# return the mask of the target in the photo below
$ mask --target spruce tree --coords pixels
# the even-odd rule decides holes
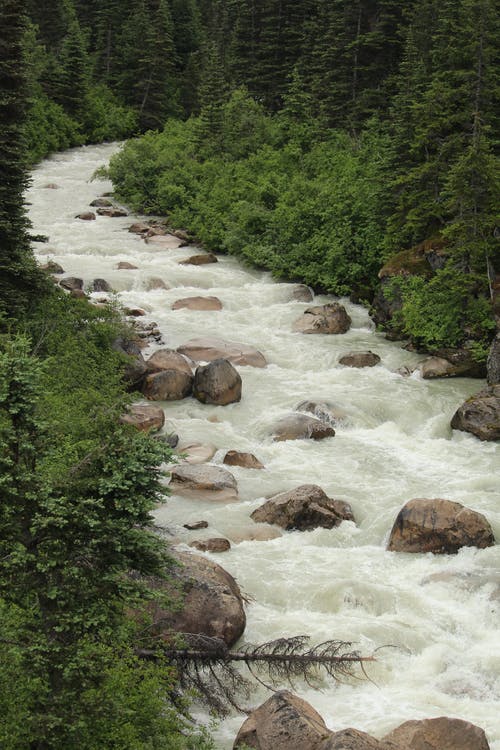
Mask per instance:
[[[20,312],[28,306],[30,299],[40,291],[43,285],[40,273],[37,269],[29,244],[23,196],[27,183],[25,144],[23,133],[23,124],[26,112],[26,81],[23,48],[23,41],[26,29],[25,7],[16,0],[4,0],[0,6],[0,26],[2,30],[0,62],[0,318]]]

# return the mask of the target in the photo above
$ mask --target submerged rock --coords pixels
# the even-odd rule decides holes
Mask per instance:
[[[444,554],[456,553],[461,547],[468,546],[483,548],[494,545],[495,541],[490,524],[482,514],[465,507],[459,503],[443,499],[426,499],[418,498],[409,501],[400,511],[393,525],[387,549],[391,551],[408,552],[430,552]]]
[[[296,411],[308,413],[312,414],[323,422],[329,424],[333,427],[347,420],[347,413],[339,407],[331,402],[325,401],[308,400],[300,403],[295,407]]]
[[[369,351],[352,351],[340,357],[339,363],[345,366],[356,368],[372,367],[380,363],[381,360],[379,355],[368,350]]]
[[[218,311],[222,309],[222,303],[217,297],[211,296],[204,297],[200,296],[194,296],[180,299],[174,302],[171,307],[172,310],[187,309],[201,311]]]
[[[319,440],[336,435],[333,427],[317,418],[303,413],[293,413],[280,418],[274,425],[271,433],[275,441],[281,441],[301,439],[308,439]]]
[[[221,553],[231,549],[231,544],[226,538],[218,537],[201,540],[195,540],[190,542],[189,546],[203,552]]]
[[[205,253],[203,254],[197,254],[189,257],[183,260],[179,261],[179,265],[192,265],[199,266],[201,265],[217,263],[218,261],[217,257],[211,253]]]
[[[96,212],[98,215],[113,218],[125,217],[129,215],[126,210],[119,208],[111,206],[112,207],[105,207],[97,208]]]
[[[120,270],[137,270],[138,268],[137,266],[129,262],[125,261],[121,261],[117,264],[116,268]]]
[[[75,218],[86,221],[89,221],[96,220],[96,214],[93,212],[87,211],[76,215]]]
[[[238,466],[246,468],[257,469],[261,470],[265,468],[263,464],[252,454],[230,450],[224,456],[223,463],[227,465]]]

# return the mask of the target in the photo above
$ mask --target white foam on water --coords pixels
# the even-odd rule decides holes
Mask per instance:
[[[405,379],[393,371],[401,366],[414,367],[422,357],[404,350],[375,331],[365,310],[343,299],[354,324],[345,336],[304,335],[291,332],[292,324],[311,303],[290,301],[295,284],[275,283],[269,274],[244,267],[232,257],[219,257],[218,264],[196,267],[178,265],[178,261],[200,250],[193,247],[168,250],[148,245],[126,228],[140,217],[75,219],[75,214],[88,210],[90,201],[113,187],[107,182],[91,181],[92,173],[118,150],[116,143],[72,150],[49,159],[35,169],[28,197],[34,232],[49,235],[48,244],[34,244],[41,261],[50,257],[61,264],[68,275],[80,276],[88,286],[94,278],[106,278],[123,304],[146,310],[145,322],[157,321],[167,346],[176,347],[194,337],[209,335],[253,345],[263,352],[270,364],[265,369],[238,367],[244,383],[242,402],[225,407],[205,406],[192,399],[164,404],[169,429],[177,431],[183,442],[210,443],[218,450],[212,462],[220,464],[227,449],[253,452],[267,467],[263,471],[230,467],[238,482],[240,501],[226,504],[175,497],[156,511],[156,521],[170,529],[175,539],[187,543],[201,532],[187,532],[182,524],[203,519],[211,524],[206,535],[233,538],[233,548],[222,556],[211,556],[235,576],[249,600],[244,642],[257,643],[284,635],[309,634],[314,643],[333,638],[351,641],[362,654],[375,654],[377,661],[367,666],[369,678],[335,684],[324,679],[321,692],[299,682],[295,689],[319,711],[333,730],[353,726],[379,737],[407,719],[445,715],[463,718],[485,728],[492,750],[500,750],[500,650],[498,642],[500,595],[500,545],[485,550],[463,549],[455,556],[395,554],[384,549],[393,520],[404,502],[414,497],[443,497],[460,502],[486,515],[500,539],[500,446],[449,429],[450,418],[459,405],[483,384],[466,378],[425,382],[417,374]],[[256,530],[250,514],[267,495],[305,483],[320,484],[330,496],[351,502],[357,522],[308,532],[285,532],[269,541],[236,541]],[[272,424],[306,399],[329,400],[347,413],[334,438],[323,441],[272,442]],[[201,294],[220,297],[224,309],[217,312],[173,311],[170,306],[179,298]],[[378,366],[358,370],[340,366],[339,357],[351,350],[374,350],[382,359]],[[214,733],[219,748],[230,748],[243,718],[232,714]],[[145,291],[150,276],[160,277],[172,288]],[[255,706],[269,696],[259,685],[251,700]],[[117,270],[119,260],[137,265],[137,270]],[[322,304],[330,298],[318,295],[313,304]],[[56,182],[58,191],[42,187]]]

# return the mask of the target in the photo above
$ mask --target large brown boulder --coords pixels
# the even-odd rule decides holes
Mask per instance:
[[[216,296],[209,296],[205,297],[201,296],[195,296],[180,299],[174,302],[171,307],[172,310],[186,309],[200,311],[218,311],[222,309],[222,303]]]
[[[253,748],[257,750],[319,750],[321,743],[331,734],[322,718],[309,703],[286,690],[282,690],[273,694],[268,700],[252,712],[241,727],[233,745],[233,749],[244,747]]]
[[[456,553],[461,547],[470,546],[481,548],[492,546],[495,542],[491,526],[483,515],[455,502],[443,499],[425,499],[417,498],[409,501],[400,511],[392,528],[387,549],[391,551],[412,552],[428,552],[448,554]]]
[[[177,348],[177,351],[187,356],[194,361],[212,361],[216,359],[223,358],[228,360],[234,364],[240,365],[247,365],[262,368],[266,367],[267,363],[263,355],[255,348],[239,342],[230,341],[209,337],[190,339],[187,343]]]
[[[319,750],[407,750],[406,745],[397,744],[391,741],[378,740],[364,732],[351,728],[332,733],[330,737],[321,744]]]
[[[173,369],[181,371],[189,375],[192,375],[192,370],[186,358],[174,350],[166,348],[156,350],[146,363],[147,369],[149,373],[159,372],[163,370],[168,370]]]
[[[345,366],[356,368],[372,367],[380,363],[380,356],[368,350],[369,351],[352,351],[340,357],[339,363]]]
[[[489,750],[489,744],[483,730],[474,724],[455,718],[440,717],[431,719],[407,721],[384,737],[384,741],[390,741],[395,743],[405,750]]]
[[[285,416],[278,420],[273,426],[271,433],[273,437],[274,441],[281,441],[301,439],[311,439],[318,440],[335,435],[335,431],[331,425],[324,422],[317,418],[304,413],[297,412]]]
[[[295,529],[303,531],[319,527],[331,529],[337,526],[344,520],[354,521],[351,506],[343,501],[329,498],[320,486],[314,485],[302,485],[290,491],[279,493],[271,497],[250,515],[254,521],[275,524],[287,530]]]
[[[327,401],[312,400],[308,400],[300,403],[295,407],[296,411],[301,412],[309,413],[313,415],[317,418],[333,427],[347,420],[347,413],[335,404]]]
[[[165,415],[163,409],[160,407],[148,404],[133,404],[128,408],[128,413],[122,416],[120,420],[121,422],[135,426],[138,430],[146,432],[152,432],[160,430],[165,425]]]
[[[210,499],[225,501],[235,500],[238,496],[237,482],[233,475],[223,467],[207,464],[183,464],[173,468],[171,472],[171,479],[169,487],[174,494],[201,499]]]
[[[227,359],[217,359],[205,365],[197,367],[194,378],[193,387],[193,396],[203,404],[225,405],[241,401],[242,380],[239,374],[232,364]]]
[[[265,469],[264,465],[252,454],[230,450],[224,456],[223,463],[227,465],[237,466],[254,469]]]
[[[144,396],[150,400],[157,401],[173,401],[180,400],[190,395],[192,391],[193,379],[192,375],[176,369],[169,369],[149,374],[145,378],[142,387],[142,392]]]
[[[83,290],[83,279],[76,277],[66,277],[60,280],[59,285],[63,288],[69,291]]]
[[[164,610],[160,604],[152,604],[153,628],[168,639],[173,631],[182,633],[199,634],[222,639],[230,648],[244,632],[246,620],[241,592],[234,578],[221,567],[207,558],[194,554],[176,551],[172,556],[181,564],[168,573],[171,580],[149,579],[149,583],[168,594],[172,598],[174,606]]]
[[[451,427],[458,430],[470,432],[481,440],[486,441],[493,441],[500,440],[500,384],[488,386],[467,400],[455,413],[451,421]]]
[[[351,318],[347,313],[343,305],[335,302],[327,304],[308,308],[303,314],[293,325],[293,331],[309,334],[344,334],[349,330],[351,323]]]

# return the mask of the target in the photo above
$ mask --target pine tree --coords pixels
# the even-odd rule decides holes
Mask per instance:
[[[42,281],[29,246],[26,217],[23,202],[23,194],[27,184],[25,145],[23,134],[23,124],[26,112],[26,84],[23,48],[23,41],[26,29],[25,7],[16,0],[4,0],[0,6],[0,27],[2,31],[0,63],[0,322],[3,316],[19,312],[28,305],[31,297],[42,289]]]

